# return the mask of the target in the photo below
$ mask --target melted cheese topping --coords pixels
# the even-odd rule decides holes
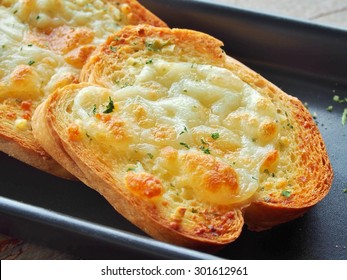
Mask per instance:
[[[94,50],[96,45],[104,41],[107,36],[120,29],[124,20],[123,14],[127,12],[127,5],[114,6],[104,1],[80,0],[43,0],[19,1],[6,0],[1,1],[0,12],[0,104],[17,104],[19,108],[22,100],[29,100],[33,102],[32,111],[42,99],[59,87],[76,81],[81,67],[88,56]],[[13,120],[15,127],[22,129],[30,129],[30,122],[23,126],[22,116],[18,116]]]
[[[72,117],[81,130],[81,134],[86,135],[85,140],[103,153],[103,159],[107,164],[116,166],[114,172],[119,173],[119,162],[129,160],[124,168],[125,186],[133,193],[149,199],[158,199],[172,202],[174,211],[184,201],[193,204],[185,207],[193,207],[194,203],[229,206],[248,203],[250,199],[258,189],[260,173],[276,165],[278,154],[276,150],[278,140],[278,119],[281,118],[271,100],[264,97],[228,70],[212,66],[194,64],[183,62],[169,62],[158,58],[147,62],[139,60],[134,62],[134,58],[129,58],[129,71],[135,79],[131,85],[117,85],[114,90],[93,86],[82,88],[75,98],[72,110]],[[135,182],[141,182],[140,186],[135,187]]]

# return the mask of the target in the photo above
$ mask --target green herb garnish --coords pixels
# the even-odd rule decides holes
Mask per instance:
[[[201,150],[206,154],[210,154],[210,152],[209,148],[202,146],[201,145],[200,150]]]
[[[93,108],[92,111],[93,115],[95,115],[97,111],[96,104],[93,104]]]
[[[291,192],[287,190],[283,190],[281,194],[283,196],[287,198],[289,198],[291,194]]]
[[[153,59],[149,59],[144,63],[148,64],[152,64],[153,63]]]
[[[326,108],[326,109],[328,112],[332,112],[333,110],[333,105],[332,107],[331,105]]]
[[[186,126],[184,126],[184,129],[178,134],[181,135],[184,133],[187,133],[188,131]]]
[[[201,138],[201,142],[203,145],[207,145],[208,143],[203,139],[205,138]]]
[[[166,42],[162,43],[156,40],[152,42],[146,41],[145,44],[146,49],[150,51],[156,52],[160,50],[164,47],[170,43],[168,42]]]
[[[112,99],[111,98],[110,96],[109,98],[109,102],[106,108],[107,109],[102,112],[106,114],[108,113],[112,113],[114,108],[114,104]]]
[[[109,47],[112,52],[116,52],[117,48],[113,46],[111,46]]]
[[[34,60],[30,60],[28,63],[29,66],[33,65],[35,62]]]
[[[219,133],[217,132],[211,134],[212,139],[216,140],[217,139],[220,137]]]
[[[131,171],[135,171],[136,169],[136,167],[129,167],[128,169],[127,167],[127,172]]]
[[[154,156],[152,155],[154,154],[148,153],[147,154],[150,159],[153,159]]]
[[[342,125],[345,125],[346,124],[347,116],[347,108],[345,108],[342,115],[341,121]]]
[[[336,94],[333,98],[333,101],[340,103],[342,103],[347,102],[347,98],[342,99],[337,95]]]
[[[190,149],[190,146],[187,144],[183,142],[180,142],[180,146],[181,145],[187,148],[188,149]]]
[[[145,45],[146,49],[150,51],[158,51],[159,47],[158,49],[157,43],[156,45],[155,42],[147,42],[146,40]]]

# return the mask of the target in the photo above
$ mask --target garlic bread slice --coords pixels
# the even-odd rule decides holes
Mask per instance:
[[[208,35],[190,30],[162,28],[141,25],[126,27],[108,38],[89,59],[81,73],[82,84],[67,86],[58,90],[40,106],[34,117],[34,132],[43,147],[63,166],[86,184],[104,196],[117,211],[154,238],[175,244],[205,250],[215,250],[235,240],[239,235],[245,221],[251,229],[260,230],[291,220],[301,215],[323,198],[328,192],[332,181],[333,173],[322,138],[310,114],[298,99],[288,95],[253,71],[225,54],[221,48],[222,42]]]
[[[74,0],[42,0],[22,0],[18,1],[10,0],[1,0],[0,6],[0,150],[30,165],[53,174],[65,177],[72,176],[64,170],[50,157],[33,137],[31,123],[32,115],[38,105],[51,93],[56,89],[65,85],[78,82],[80,70],[88,57],[95,50],[96,46],[102,42],[111,34],[128,24],[146,23],[161,26],[167,26],[163,22],[134,0],[99,0],[95,1],[87,0],[80,1]]]

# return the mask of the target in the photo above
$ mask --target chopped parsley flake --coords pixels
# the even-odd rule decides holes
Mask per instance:
[[[152,64],[153,63],[153,59],[149,59],[144,63],[148,64]]]
[[[168,42],[163,42],[163,43],[156,40],[152,42],[146,41],[145,44],[146,49],[150,51],[156,52],[160,50],[164,47],[170,43]]]
[[[345,125],[346,124],[347,116],[347,108],[345,108],[342,115],[341,121],[342,125]]]
[[[39,20],[40,19],[40,15],[37,15],[36,20]]]
[[[188,149],[190,149],[190,146],[187,144],[183,142],[180,142],[180,146],[181,145],[187,148]]]
[[[95,115],[97,111],[96,104],[93,104],[93,108],[92,111],[93,115]]]
[[[345,193],[347,193],[347,188],[346,188],[342,191]]]
[[[210,154],[210,152],[209,148],[202,146],[201,145],[200,150],[201,150],[206,154]]]
[[[108,113],[112,113],[114,109],[114,104],[112,99],[111,98],[110,96],[109,98],[109,102],[107,106],[105,111],[102,112],[106,114]]]
[[[342,103],[347,102],[347,98],[343,98],[343,99],[339,97],[341,96],[336,95],[333,97],[333,101],[340,103]]]
[[[30,60],[28,63],[29,66],[33,65],[35,62],[34,60]]]
[[[201,138],[201,142],[203,145],[207,145],[208,143],[203,139],[205,138]]]
[[[154,154],[148,153],[147,154],[150,159],[153,159],[154,156],[152,155]]]
[[[333,97],[333,101],[341,104],[342,103],[347,103],[347,97],[341,98],[339,97],[341,96],[335,95]],[[345,108],[342,114],[341,121],[342,125],[344,126],[346,124],[347,120],[347,108]],[[333,108],[333,106],[328,106],[327,109],[327,111],[331,112]]]
[[[158,51],[159,49],[157,45],[157,44],[151,42],[147,42],[146,40],[145,45],[146,49],[150,51]]]
[[[135,171],[136,169],[136,167],[129,167],[128,169],[127,167],[127,172],[131,171]]]
[[[283,196],[287,198],[290,197],[291,193],[291,192],[287,190],[283,190],[281,194]]]
[[[186,126],[184,126],[184,130],[183,130],[178,134],[181,135],[184,133],[187,133],[188,131]]]
[[[212,139],[216,140],[217,139],[220,137],[219,133],[217,132],[211,134]]]
[[[117,48],[113,46],[111,46],[109,47],[112,52],[116,52]]]
[[[332,112],[333,110],[333,105],[332,107],[331,105],[326,108],[326,109],[328,112]]]

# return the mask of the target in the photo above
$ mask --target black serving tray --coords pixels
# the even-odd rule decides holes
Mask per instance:
[[[71,253],[79,258],[96,259],[212,259],[216,258],[239,259],[347,259],[347,195],[344,191],[347,187],[347,124],[342,127],[341,120],[342,112],[347,104],[338,104],[333,101],[333,96],[347,97],[347,30],[253,12],[236,8],[199,1],[167,0],[142,0],[141,2],[165,21],[172,27],[189,28],[209,33],[223,41],[225,51],[260,73],[288,93],[307,103],[311,112],[316,115],[316,121],[325,141],[335,174],[333,186],[327,197],[301,218],[267,231],[257,233],[249,231],[245,227],[239,239],[214,255],[185,249],[156,241],[148,237],[114,211],[112,207],[97,193],[78,182],[72,182],[57,178],[34,169],[0,152],[0,231],[21,238]],[[330,105],[334,106],[332,113],[325,109]]]

